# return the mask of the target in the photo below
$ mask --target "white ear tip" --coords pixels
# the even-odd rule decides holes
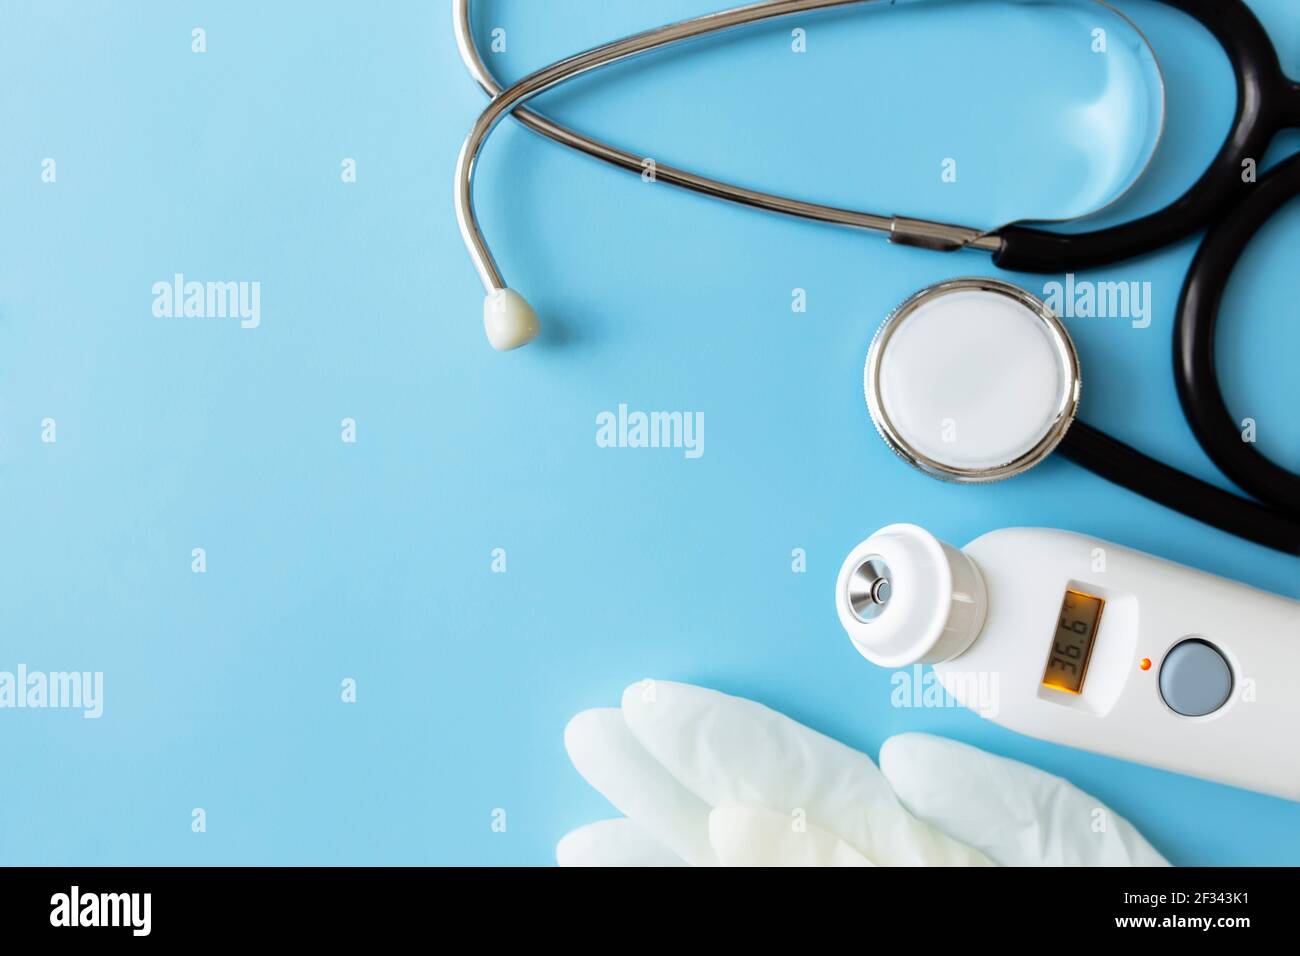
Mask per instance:
[[[494,349],[501,351],[516,349],[533,340],[541,329],[534,310],[522,296],[510,289],[499,289],[488,293],[484,302],[484,325],[488,340]]]

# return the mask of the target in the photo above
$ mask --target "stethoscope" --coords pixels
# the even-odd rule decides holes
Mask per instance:
[[[1203,449],[1225,475],[1258,501],[1236,495],[1163,464],[1075,419],[1079,390],[1078,360],[1068,335],[1055,316],[1028,292],[995,280],[960,280],[925,289],[894,311],[874,338],[865,375],[868,406],[877,429],[899,456],[931,474],[957,482],[986,482],[1021,473],[1058,447],[1069,459],[1118,484],[1208,524],[1277,550],[1300,555],[1300,476],[1281,467],[1244,440],[1223,399],[1214,361],[1215,323],[1228,278],[1251,238],[1272,215],[1300,192],[1300,153],[1289,157],[1253,183],[1242,176],[1243,161],[1260,159],[1278,131],[1300,127],[1300,84],[1286,76],[1264,27],[1242,0],[1159,0],[1194,17],[1214,35],[1232,64],[1238,91],[1236,116],[1224,144],[1199,180],[1166,208],[1121,225],[1064,234],[1017,223],[990,231],[907,217],[876,215],[759,192],[659,164],[658,181],[767,211],[882,233],[895,243],[942,251],[972,248],[989,252],[999,269],[1037,273],[1080,271],[1150,253],[1209,228],[1186,277],[1178,307],[1174,337],[1174,374],[1184,414]],[[486,290],[484,322],[490,343],[499,350],[518,348],[535,338],[540,324],[525,299],[507,286],[478,224],[473,205],[474,166],[489,133],[506,114],[553,140],[640,175],[643,156],[597,141],[519,106],[533,97],[584,73],[684,41],[780,17],[878,0],[771,0],[690,19],[614,41],[549,65],[504,90],[488,70],[473,40],[468,0],[452,0],[459,53],[473,77],[492,98],[463,143],[455,175],[455,202],[461,234]],[[948,445],[932,442],[889,403],[905,400],[907,376],[925,374],[918,351],[895,343],[933,342],[956,314],[976,315],[993,326],[1017,330],[1044,414],[994,438],[998,455],[947,455]],[[975,430],[982,434],[1000,411],[994,404]]]

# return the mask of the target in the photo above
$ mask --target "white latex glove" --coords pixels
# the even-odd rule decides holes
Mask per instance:
[[[865,755],[751,701],[684,684],[646,680],[625,690],[621,709],[595,709],[578,714],[565,729],[566,748],[580,774],[626,816],[581,827],[560,840],[556,857],[563,866],[654,865],[1168,865],[1129,823],[1069,783],[1031,767],[956,742],[923,734],[901,734],[883,743],[880,769]]]

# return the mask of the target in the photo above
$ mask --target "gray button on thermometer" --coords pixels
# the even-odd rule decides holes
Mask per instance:
[[[1187,639],[1174,646],[1166,655],[1160,669],[1159,682],[1160,693],[1166,704],[1178,714],[1191,717],[1205,716],[1218,710],[1227,702],[1234,684],[1230,666],[1216,647],[1202,639]]]

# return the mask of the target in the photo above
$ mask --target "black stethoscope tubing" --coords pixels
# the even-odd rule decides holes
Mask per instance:
[[[1208,169],[1184,195],[1163,210],[1133,222],[1089,233],[1064,235],[1016,225],[1000,231],[1005,246],[993,259],[1000,268],[1034,272],[1079,270],[1157,250],[1210,226],[1186,275],[1177,310],[1173,341],[1174,377],[1180,402],[1193,434],[1217,468],[1257,501],[1228,492],[1170,467],[1076,420],[1058,448],[1070,459],[1116,483],[1207,524],[1286,553],[1300,555],[1300,477],[1265,457],[1244,435],[1224,400],[1215,362],[1215,332],[1223,295],[1230,277],[1248,242],[1271,217],[1300,193],[1300,153],[1288,158],[1254,183],[1242,174],[1247,159],[1259,163],[1276,134],[1285,129],[1300,127],[1300,85],[1286,76],[1266,31],[1243,0],[1161,0],[1199,19],[1221,43],[1234,71],[1239,95],[1231,132]]]

